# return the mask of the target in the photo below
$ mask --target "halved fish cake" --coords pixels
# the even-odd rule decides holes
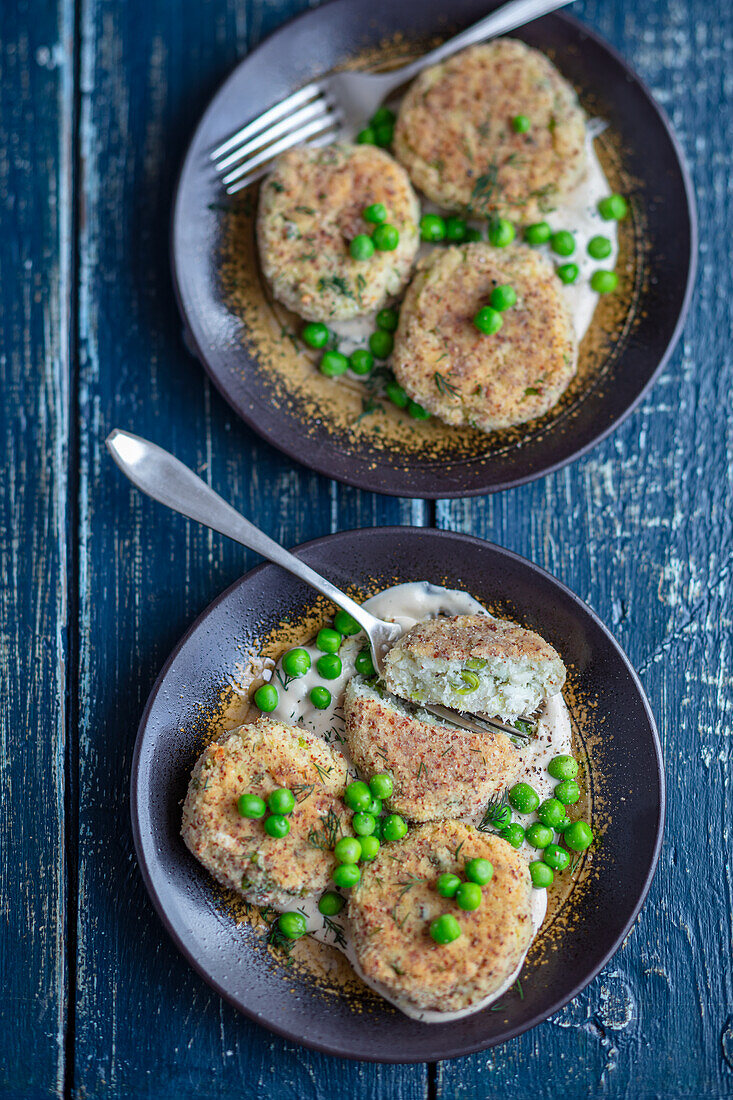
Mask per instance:
[[[502,216],[528,225],[556,206],[579,182],[588,165],[585,146],[585,117],[574,90],[545,55],[516,40],[503,38],[465,50],[422,72],[411,85],[401,105],[394,135],[395,156],[405,165],[416,187],[441,206],[484,217]],[[529,121],[529,128],[514,127],[518,115]]]
[[[532,939],[531,882],[526,861],[505,841],[457,821],[447,821],[419,826],[402,843],[382,849],[375,861],[364,867],[360,884],[351,892],[348,910],[357,962],[365,977],[382,985],[389,994],[420,1010],[457,1011],[474,1005],[500,989],[519,967]],[[467,859],[482,858],[491,861],[494,871],[491,881],[482,888],[482,905],[471,912],[461,911],[452,899],[443,898],[436,890],[437,878],[446,872],[462,875]],[[462,935],[448,945],[434,943],[428,930],[432,920],[445,913],[452,913],[460,923]]]
[[[193,854],[219,882],[257,904],[291,905],[295,900],[327,889],[334,864],[332,849],[346,822],[342,796],[348,779],[347,760],[317,737],[299,727],[293,727],[262,717],[258,722],[227,733],[205,750],[193,770],[183,810],[182,837]],[[238,814],[237,799],[246,792],[265,798],[278,787],[288,787],[297,797],[289,834],[281,839],[270,838],[264,831],[263,821],[244,818]]]
[[[486,615],[467,615],[426,620],[417,624],[404,634],[385,656],[385,682],[390,691],[405,699],[431,704],[442,704],[460,711],[497,716],[508,722],[533,712],[548,698],[561,690],[566,676],[565,666],[556,650],[537,633],[513,623]]]
[[[386,152],[372,145],[335,144],[324,148],[301,147],[282,154],[260,191],[257,230],[261,266],[276,298],[301,316],[312,321],[346,320],[380,308],[390,296],[400,291],[408,279],[419,244],[419,205],[405,170]],[[377,202],[386,206],[388,224],[397,228],[400,237],[396,249],[376,252],[367,260],[353,259],[348,248],[356,235],[371,234],[375,227],[363,220],[364,209]]]
[[[577,343],[572,318],[562,294],[562,286],[548,259],[522,244],[501,249],[479,242],[462,246],[434,250],[422,261],[405,297],[395,341],[393,360],[394,374],[411,398],[447,423],[489,432],[536,419],[555,405],[577,371]],[[492,291],[500,285],[510,285],[518,297],[515,305],[501,313],[502,328],[491,336],[480,332],[472,321],[478,311],[489,304]]]
[[[394,791],[387,804],[390,811],[399,813],[414,821],[428,821],[480,813],[489,800],[514,781],[518,772],[519,756],[509,738],[501,733],[474,733],[441,724],[423,710],[413,714],[385,691],[368,685],[360,678],[354,678],[347,686],[345,697],[346,737],[349,751],[360,773],[368,777],[388,770],[393,775]]]

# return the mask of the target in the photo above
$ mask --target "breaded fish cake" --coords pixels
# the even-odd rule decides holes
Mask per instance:
[[[544,54],[513,39],[502,38],[466,50],[421,73],[409,89],[401,105],[394,135],[394,154],[405,165],[415,186],[439,205],[480,216],[502,216],[528,225],[553,208],[577,185],[586,169],[585,116],[573,89]],[[512,121],[522,115],[530,122],[527,132],[516,132]]]
[[[411,398],[448,424],[474,427],[489,432],[535,419],[554,406],[577,371],[577,344],[572,319],[561,292],[561,284],[548,260],[522,244],[501,249],[480,242],[432,251],[420,266],[406,294],[395,339],[393,367],[397,379]],[[479,309],[488,305],[492,290],[499,285],[511,285],[518,296],[515,305],[501,313],[503,327],[491,336],[480,332],[472,322]]]
[[[304,318],[314,321],[345,320],[377,310],[406,284],[419,244],[419,205],[405,170],[388,154],[375,146],[336,144],[324,148],[300,147],[282,155],[260,190],[257,231],[262,268],[276,298]],[[362,219],[365,208],[379,202],[387,209],[387,223],[397,228],[400,240],[393,251],[377,251],[367,260],[352,259],[348,246],[358,234],[371,234],[375,227]]]
[[[385,682],[390,691],[403,698],[501,718],[508,721],[530,714],[544,701],[561,690],[566,676],[565,666],[556,650],[536,633],[513,623],[486,615],[467,615],[422,621],[407,631],[387,653],[385,661]]]
[[[392,996],[403,998],[416,1008],[452,1012],[472,1006],[500,989],[520,965],[532,939],[530,904],[532,886],[526,862],[507,842],[494,835],[487,835],[456,820],[424,825],[411,832],[401,844],[384,847],[374,862],[364,866],[361,882],[350,894],[349,912],[357,961],[366,978],[381,983]],[[495,871],[490,882],[482,888],[482,904],[474,911],[461,911],[452,899],[444,899],[436,890],[437,877],[446,872],[462,875],[466,860],[474,858],[489,859]],[[452,913],[460,923],[462,934],[448,946],[434,943],[428,930],[432,920],[444,913]]]
[[[193,770],[183,810],[182,837],[193,854],[221,884],[242,894],[248,901],[258,904],[292,905],[294,899],[320,892],[328,886],[334,863],[332,849],[336,835],[323,847],[314,846],[308,838],[323,831],[324,821],[345,820],[342,797],[348,777],[346,760],[317,737],[299,727],[294,727],[263,717],[255,723],[227,733],[205,750]],[[265,833],[262,820],[252,820],[239,816],[236,799],[246,792],[265,798],[278,787],[288,787],[296,796],[296,806],[289,818],[292,829],[286,837],[276,840]]]
[[[394,697],[355,678],[347,686],[345,697],[346,737],[349,751],[359,771],[368,778],[387,769],[393,777],[394,791],[387,804],[390,811],[399,813],[414,821],[427,821],[471,815],[480,812],[491,798],[513,782],[518,772],[519,757],[510,739],[502,733],[476,733],[440,724],[425,711],[409,712]]]

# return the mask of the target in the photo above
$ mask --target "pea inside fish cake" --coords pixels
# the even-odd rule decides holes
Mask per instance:
[[[506,841],[455,820],[419,826],[400,845],[387,845],[373,862],[364,867],[361,882],[351,893],[348,909],[357,961],[365,976],[414,1008],[441,1011],[457,1011],[472,1006],[498,991],[519,967],[532,939],[531,882],[526,862]],[[439,896],[435,884],[442,873],[464,874],[465,861],[475,858],[487,859],[494,866],[491,881],[482,888],[482,904],[472,912],[459,909],[454,900]],[[462,934],[450,944],[435,944],[428,929],[432,920],[448,912],[457,918]]]
[[[488,432],[536,419],[555,405],[577,371],[577,344],[571,316],[564,299],[560,282],[548,260],[523,244],[500,249],[479,242],[432,251],[420,266],[406,294],[395,339],[393,367],[396,378],[412,399],[448,424],[473,427]],[[502,323],[499,331],[489,335],[479,331],[472,321],[479,310],[488,305],[495,287],[509,285],[516,292],[516,303],[500,313]]]
[[[519,757],[509,738],[501,733],[475,733],[441,724],[424,711],[410,712],[394,697],[355,678],[348,684],[345,695],[346,738],[349,750],[356,766],[363,775],[370,776],[388,770],[393,777],[394,791],[387,804],[390,811],[399,813],[414,821],[428,821],[480,813],[489,800],[514,781],[518,772]]]
[[[406,284],[419,244],[419,206],[406,172],[390,155],[375,146],[338,144],[323,148],[301,147],[284,153],[261,188],[257,229],[261,266],[276,298],[305,319],[324,322],[354,318],[379,308]],[[400,234],[395,249],[376,250],[366,259],[354,259],[350,253],[350,243],[359,235],[371,235],[376,227],[362,218],[366,208],[378,202],[386,207],[386,223]]]
[[[342,797],[348,777],[346,759],[315,736],[301,728],[263,718],[253,725],[246,725],[226,734],[207,748],[195,765],[184,804],[182,837],[193,854],[221,884],[236,891],[255,904],[292,905],[294,900],[327,889],[334,864],[332,849],[345,821]],[[266,835],[262,821],[241,817],[236,806],[241,794],[255,794],[264,799],[280,786],[290,789],[296,796],[295,810],[289,816],[290,830],[287,836],[276,839]],[[323,838],[322,846],[311,842],[308,837]]]
[[[416,187],[441,206],[481,216],[502,216],[528,225],[553,208],[577,185],[586,169],[585,118],[574,90],[545,55],[514,39],[501,38],[492,42],[472,47],[421,73],[409,88],[400,108],[394,139],[395,156],[405,165]]]

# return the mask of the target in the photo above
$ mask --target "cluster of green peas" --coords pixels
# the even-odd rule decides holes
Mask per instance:
[[[484,858],[474,858],[465,862],[464,867],[465,881],[453,873],[444,873],[439,876],[436,885],[437,892],[443,897],[454,899],[460,910],[473,911],[479,908],[482,902],[482,888],[491,881],[494,871],[492,863]],[[457,939],[462,933],[461,925],[454,915],[447,913],[435,918],[429,926],[430,935],[437,944],[448,944]]]
[[[382,106],[372,115],[367,124],[356,136],[356,144],[370,144],[385,148],[390,146],[393,139],[396,115],[390,108]]]
[[[345,637],[357,634],[362,628],[346,611],[340,610],[335,614],[333,627],[324,627],[318,632],[315,643],[322,655],[316,660],[316,669],[323,680],[334,680],[341,676],[343,668],[341,657],[337,654]],[[312,662],[309,652],[300,646],[285,653],[282,659],[282,669],[289,678],[301,678],[310,670]],[[259,709],[267,713],[274,711],[279,703],[278,688],[270,682],[260,686],[254,694],[254,702]],[[327,709],[332,700],[331,692],[325,686],[317,685],[309,692],[309,699],[316,709]],[[375,671],[369,649],[365,646],[355,658],[356,671],[365,676],[374,675]]]
[[[264,817],[263,827],[268,836],[274,839],[281,839],[288,835],[291,829],[289,818],[295,808],[296,802],[295,795],[287,788],[277,788],[268,796],[267,801],[255,794],[247,793],[240,795],[237,801],[237,809],[241,817],[260,821]],[[265,816],[268,810],[270,815]]]
[[[549,762],[547,772],[558,781],[552,797],[541,802],[538,794],[530,784],[521,782],[512,787],[508,794],[509,806],[499,807],[490,820],[501,837],[518,849],[524,841],[542,852],[542,859],[530,862],[529,869],[533,884],[537,888],[548,888],[554,880],[554,871],[563,871],[569,866],[571,857],[566,849],[553,842],[555,832],[560,833],[568,849],[577,852],[585,851],[593,841],[593,834],[589,825],[582,821],[570,821],[566,807],[575,804],[581,795],[576,778],[579,768],[577,761],[570,755],[558,755]],[[511,822],[511,808],[522,814],[537,813],[538,820],[525,829],[517,822]]]

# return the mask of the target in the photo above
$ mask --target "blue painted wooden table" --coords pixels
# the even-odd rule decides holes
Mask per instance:
[[[658,383],[622,428],[584,459],[553,476],[494,498],[429,505],[355,492],[307,472],[268,448],[235,418],[182,345],[167,265],[167,219],[175,174],[196,119],[220,79],[266,34],[305,5],[301,0],[7,0],[0,8],[0,353],[4,474],[0,487],[0,641],[2,656],[0,799],[0,1096],[10,1098],[56,1097],[351,1098],[628,1098],[634,1100],[733,1097],[731,741],[733,580],[733,532],[730,187],[732,24],[730,10],[697,0],[587,0],[575,10],[631,60],[670,114],[695,176],[701,226],[700,274],[686,333]],[[287,546],[335,529],[386,523],[430,524],[486,536],[543,564],[583,597],[612,628],[639,670],[662,730],[669,781],[668,831],[657,876],[640,919],[617,956],[582,995],[544,1025],[499,1049],[439,1066],[385,1067],[339,1061],[284,1042],[235,1014],[188,968],[166,937],[145,894],[133,854],[128,811],[129,767],[136,727],[147,693],[167,653],[194,615],[253,562],[233,544],[169,514],[131,489],[104,455],[103,439],[117,425],[163,442]]]

